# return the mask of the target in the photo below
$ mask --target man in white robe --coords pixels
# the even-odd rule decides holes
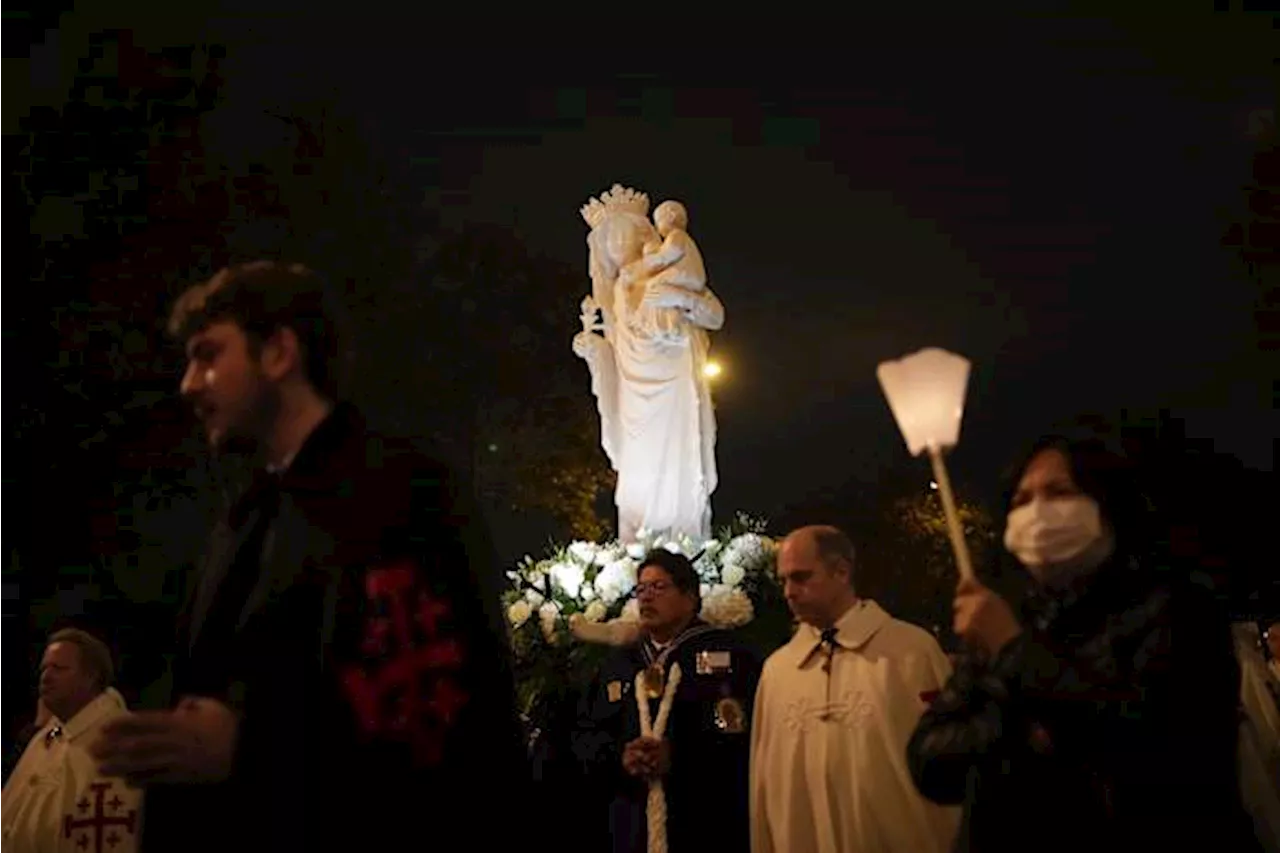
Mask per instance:
[[[1256,623],[1234,625],[1236,652],[1241,671],[1241,700],[1242,712],[1238,763],[1242,800],[1254,823],[1255,834],[1266,853],[1280,853],[1280,666],[1277,655],[1280,651],[1280,624],[1272,625],[1264,636],[1260,636]],[[1264,658],[1262,644],[1265,639],[1271,647],[1271,660]]]
[[[785,539],[778,554],[778,571],[789,606],[802,623],[791,641],[766,660],[755,702],[750,776],[752,853],[944,853],[952,846],[959,824],[960,810],[931,804],[916,791],[906,761],[906,746],[919,718],[950,675],[950,663],[930,633],[893,618],[873,601],[857,598],[853,587],[854,548],[846,535],[832,527],[810,527],[797,530]]]
[[[112,687],[113,669],[109,650],[100,640],[79,629],[67,629],[53,633],[43,655],[40,682],[41,699],[52,715],[44,727],[32,737],[0,796],[0,836],[5,853],[135,853],[141,817],[142,792],[126,786],[121,779],[103,777],[86,748],[106,722],[128,712],[123,697]]]

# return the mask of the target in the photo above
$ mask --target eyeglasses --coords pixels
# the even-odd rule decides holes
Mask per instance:
[[[637,584],[634,589],[636,597],[643,596],[649,594],[659,594],[671,588],[672,584],[666,581],[652,581]]]

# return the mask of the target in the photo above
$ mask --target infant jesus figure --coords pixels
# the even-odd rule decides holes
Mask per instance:
[[[635,280],[648,276],[646,294],[656,294],[675,287],[692,293],[699,293],[706,288],[706,272],[700,252],[687,231],[688,217],[684,206],[678,202],[669,200],[662,203],[654,211],[654,224],[663,241],[647,242],[643,248],[643,256],[626,267],[623,272],[628,279]],[[689,308],[652,306],[647,299],[640,313],[640,322],[657,337],[674,344],[687,340],[681,319]]]

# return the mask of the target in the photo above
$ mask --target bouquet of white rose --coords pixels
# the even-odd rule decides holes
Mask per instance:
[[[508,575],[509,587],[503,599],[511,629],[522,703],[526,714],[536,722],[540,706],[549,697],[574,688],[573,679],[589,676],[604,644],[622,644],[635,638],[639,619],[637,602],[632,594],[643,555],[660,547],[691,557],[702,581],[702,619],[715,626],[736,629],[763,621],[759,645],[770,647],[786,639],[784,625],[790,625],[775,574],[776,542],[767,535],[764,521],[740,513],[730,525],[706,542],[642,529],[634,542],[574,542],[539,560],[527,555]]]

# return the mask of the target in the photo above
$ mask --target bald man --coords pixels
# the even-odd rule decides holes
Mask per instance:
[[[871,600],[858,598],[854,583],[855,551],[848,537],[835,527],[815,526],[798,529],[784,539],[778,557],[778,573],[788,604],[801,624],[791,641],[766,660],[754,705],[750,778],[753,853],[946,853],[958,831],[959,810],[932,804],[917,793],[906,763],[906,746],[919,718],[950,675],[949,660],[928,631],[895,619]]]

